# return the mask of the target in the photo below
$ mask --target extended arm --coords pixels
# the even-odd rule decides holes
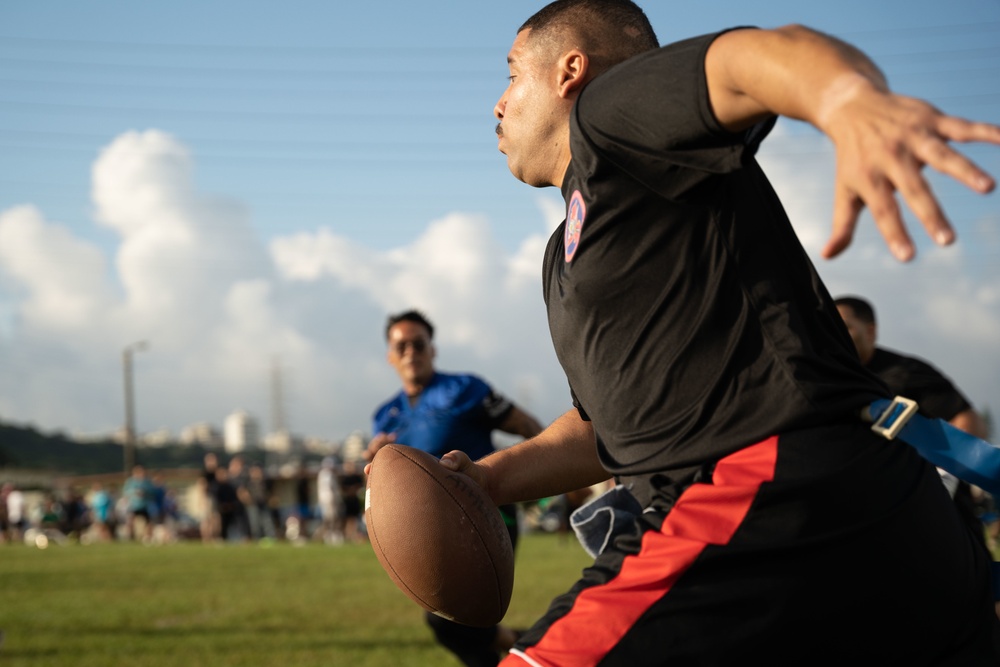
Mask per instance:
[[[610,477],[599,461],[591,423],[582,420],[577,410],[572,409],[560,417],[537,436],[515,446],[498,451],[476,462],[471,462],[467,455],[459,451],[448,452],[441,460],[445,466],[469,475],[486,489],[496,504],[526,501],[557,495],[602,482]]]
[[[895,257],[906,262],[914,255],[914,246],[903,224],[895,193],[899,192],[930,235],[938,244],[949,244],[955,235],[921,171],[926,164],[982,194],[993,190],[994,179],[949,145],[951,141],[1000,143],[1000,126],[947,116],[925,102],[891,93],[881,72],[864,54],[843,42],[799,26],[788,26],[773,30],[739,30],[722,35],[710,46],[705,64],[710,100],[715,114],[723,126],[735,132],[775,113],[809,122],[829,136],[837,149],[837,170],[832,234],[822,253],[826,258],[836,256],[850,244],[859,213],[866,205]]]

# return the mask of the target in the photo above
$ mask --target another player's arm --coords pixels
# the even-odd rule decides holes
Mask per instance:
[[[483,486],[497,505],[531,500],[558,495],[605,481],[610,477],[599,461],[593,430],[590,422],[583,420],[576,409],[571,409],[535,437],[513,447],[500,450],[474,463],[461,451],[451,451],[442,458],[442,465],[467,474]]]
[[[499,429],[510,434],[519,436],[526,439],[531,438],[542,432],[544,427],[531,415],[521,409],[516,405],[512,405],[510,410],[498,426]]]
[[[896,257],[906,262],[914,255],[914,246],[903,224],[895,193],[899,192],[930,235],[939,244],[949,244],[955,235],[921,171],[925,164],[952,177],[979,193],[987,193],[995,187],[994,179],[949,145],[949,141],[1000,143],[1000,126],[947,116],[924,101],[891,93],[881,72],[863,53],[843,42],[800,26],[788,26],[773,30],[738,30],[721,35],[708,49],[705,65],[710,101],[716,117],[725,128],[738,132],[775,113],[811,123],[830,137],[836,147],[837,155],[833,231],[822,253],[825,258],[836,256],[850,244],[858,216],[867,205],[884,239]]]
[[[953,426],[977,437],[985,439],[988,435],[988,430],[984,419],[972,408],[968,408],[954,416],[949,422]]]

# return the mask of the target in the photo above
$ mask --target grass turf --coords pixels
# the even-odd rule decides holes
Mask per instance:
[[[207,546],[194,542],[155,547],[127,544],[53,546],[44,550],[18,545],[0,545],[0,628],[5,634],[0,660],[5,667],[30,666],[114,667],[118,666],[171,667],[267,665],[294,666],[458,666],[458,661],[434,643],[420,609],[393,586],[368,545],[347,545],[335,548],[314,544],[298,547],[285,544]],[[523,537],[518,548],[514,596],[504,624],[525,628],[544,612],[551,598],[567,589],[590,560],[572,538],[534,533]]]

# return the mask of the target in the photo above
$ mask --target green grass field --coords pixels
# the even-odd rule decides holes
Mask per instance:
[[[0,651],[0,666],[146,667],[253,666],[456,666],[460,664],[434,642],[422,619],[422,611],[392,585],[367,544],[330,547],[314,544],[298,547],[285,544],[207,546],[195,542],[153,547],[130,544],[54,546],[44,550],[18,545],[0,545],[0,629],[7,635]],[[567,589],[590,560],[573,538],[534,534],[523,537],[518,549],[514,596],[505,623],[515,627],[528,626],[545,611],[551,598]]]

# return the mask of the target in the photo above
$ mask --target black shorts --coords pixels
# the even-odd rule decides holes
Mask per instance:
[[[745,665],[996,665],[1000,660],[1000,630],[990,594],[989,557],[961,521],[936,471],[905,444],[883,440],[858,423],[795,431],[748,447],[718,461],[708,478],[679,490],[672,508],[645,512],[599,556],[570,592],[556,599],[545,616],[524,636],[503,664],[540,666]]]

